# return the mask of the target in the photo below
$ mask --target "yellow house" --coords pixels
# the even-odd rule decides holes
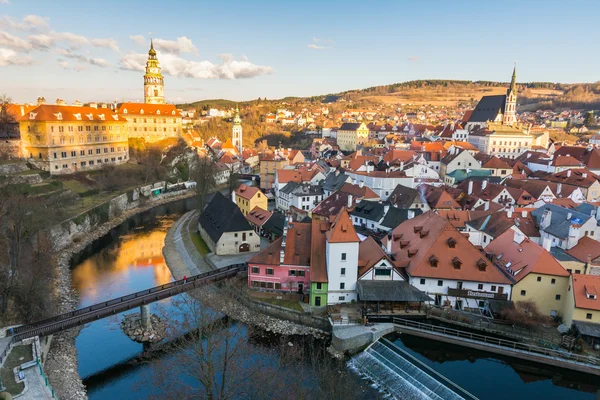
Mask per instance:
[[[268,201],[266,196],[261,192],[259,188],[255,187],[248,186],[245,184],[241,184],[238,189],[234,191],[232,197],[233,202],[237,205],[244,216],[247,216],[255,207],[259,207],[264,210],[268,210]]]
[[[58,100],[56,105],[43,104],[44,99],[40,99],[40,104],[23,115],[19,119],[22,144],[22,154],[30,162],[52,174],[65,174],[87,170],[98,169],[107,164],[119,164],[128,162],[128,149],[127,120],[107,108],[99,108],[95,106],[69,106]]]
[[[570,279],[569,289],[564,317],[564,322],[568,327],[573,323],[582,322],[588,325],[593,324],[600,328],[600,276],[596,275],[573,274]]]
[[[356,151],[358,145],[363,145],[367,143],[369,139],[369,129],[365,123],[345,123],[338,129],[337,136],[337,143],[342,151]]]
[[[551,316],[564,315],[568,296],[569,274],[553,256],[541,246],[532,241],[519,231],[509,229],[493,240],[486,248],[486,252],[496,254],[496,264],[514,279],[511,298],[513,302],[533,300],[542,314]]]

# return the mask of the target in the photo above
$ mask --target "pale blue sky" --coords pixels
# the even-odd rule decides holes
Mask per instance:
[[[599,54],[595,49],[600,32],[597,19],[600,14],[600,1],[363,1],[245,2],[223,1],[102,1],[0,0],[0,91],[20,102],[33,102],[38,95],[52,101],[59,97],[71,102],[77,99],[83,101],[142,100],[142,67],[148,48],[150,31],[155,39],[159,60],[164,67],[167,101],[176,102],[215,98],[246,100],[262,97],[307,96],[417,79],[509,80],[514,59],[518,61],[518,81],[589,82],[600,80]]]

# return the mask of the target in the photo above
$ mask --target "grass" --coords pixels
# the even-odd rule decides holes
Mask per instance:
[[[202,238],[199,233],[195,232],[190,232],[190,236],[194,245],[203,258],[204,257],[209,253],[210,253],[210,249]]]
[[[67,180],[63,181],[63,187],[72,191],[73,192],[78,194],[86,192],[90,190],[91,188],[87,186],[83,183],[77,180],[73,179],[69,180]]]
[[[262,298],[256,300],[274,305],[287,308],[295,311],[302,312],[303,312],[303,308],[301,306],[298,301],[292,300],[288,300],[269,298]]]
[[[32,349],[32,345],[20,345],[12,348],[0,372],[1,379],[3,384],[11,395],[18,395],[24,390],[24,383],[17,383],[14,378],[13,369],[22,364],[33,360]]]

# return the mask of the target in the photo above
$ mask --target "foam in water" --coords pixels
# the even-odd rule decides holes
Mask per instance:
[[[458,400],[463,398],[408,361],[400,355],[381,343],[376,342],[364,352],[350,360],[348,366],[362,376],[372,380],[380,391],[395,399],[420,400],[424,399],[445,400]]]

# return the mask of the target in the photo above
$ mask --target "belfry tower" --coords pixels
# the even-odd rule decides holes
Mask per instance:
[[[151,41],[151,46],[148,55],[148,59],[146,65],[146,72],[144,76],[144,102],[150,104],[164,104],[164,78],[161,72],[160,65],[156,56],[156,51],[154,50],[152,40]]]
[[[514,66],[510,87],[507,91],[505,105],[505,109],[503,115],[503,124],[507,125],[511,125],[517,122],[516,114],[517,96],[516,73],[516,65]]]
[[[233,146],[237,148],[241,156],[243,151],[242,138],[242,130],[241,119],[239,113],[239,109],[236,104],[236,111],[235,115],[233,119],[232,138],[232,142]]]

